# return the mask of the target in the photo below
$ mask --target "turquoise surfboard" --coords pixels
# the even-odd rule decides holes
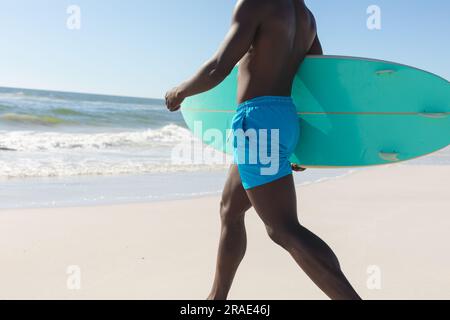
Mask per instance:
[[[433,74],[412,67],[390,62],[362,58],[330,56],[310,56],[305,59],[295,78],[292,93],[297,109],[301,132],[298,145],[290,161],[305,167],[354,167],[386,164],[409,160],[432,153],[450,145],[450,82]],[[195,123],[201,122],[203,131],[194,133],[206,143],[219,150],[226,152],[225,143],[204,134],[207,129],[221,130],[225,137],[237,108],[237,92],[238,68],[236,67],[223,83],[208,92],[186,99],[182,106],[182,113],[189,128],[194,131]]]

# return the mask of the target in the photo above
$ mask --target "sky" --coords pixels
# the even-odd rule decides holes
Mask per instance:
[[[228,30],[235,1],[231,0],[42,0],[0,0],[0,86],[156,98],[162,98],[167,90],[190,77],[209,58],[214,54]],[[306,0],[316,17],[321,40],[326,54],[366,57],[392,61],[417,67],[450,79],[450,18],[450,0]],[[381,11],[381,30],[369,30],[367,26],[367,10],[370,5],[377,5]],[[73,20],[73,10],[68,14],[68,7],[75,4],[80,10],[79,20]]]

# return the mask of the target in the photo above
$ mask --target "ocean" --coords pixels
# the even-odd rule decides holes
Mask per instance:
[[[0,208],[44,207],[57,206],[76,206],[176,199],[219,193],[224,183],[230,159],[223,163],[174,162],[172,154],[176,146],[191,145],[196,142],[185,125],[180,113],[170,113],[165,109],[164,100],[22,89],[0,88]],[[336,170],[309,170],[295,178],[297,183],[311,183],[349,174],[355,170],[340,169]],[[417,164],[450,164],[450,153],[448,149],[438,154],[411,162]]]

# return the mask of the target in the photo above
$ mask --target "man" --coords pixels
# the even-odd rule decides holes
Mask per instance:
[[[166,93],[166,103],[169,111],[177,111],[186,97],[205,92],[220,84],[239,62],[238,99],[239,105],[238,112],[233,121],[233,130],[246,130],[277,129],[278,139],[274,150],[278,150],[278,172],[271,175],[262,174],[263,163],[249,164],[243,161],[241,151],[249,152],[247,145],[234,145],[236,164],[232,165],[223,193],[220,210],[222,226],[215,279],[209,299],[223,300],[227,298],[237,269],[244,256],[246,249],[245,213],[253,206],[264,223],[272,240],[289,252],[298,264],[319,288],[332,299],[360,299],[342,272],[337,258],[330,248],[320,239],[300,224],[297,215],[296,195],[291,166],[288,160],[296,145],[301,130],[291,95],[293,79],[306,55],[313,54],[323,54],[314,17],[302,0],[239,0],[236,6],[230,30],[223,44],[213,58],[190,80]]]

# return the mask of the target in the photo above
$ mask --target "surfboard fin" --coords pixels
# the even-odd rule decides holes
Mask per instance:
[[[422,112],[424,113],[420,113],[420,116],[428,118],[436,119],[440,119],[448,117],[450,114],[448,113],[434,113]]]
[[[397,71],[390,69],[385,69],[387,70],[382,70],[376,71],[376,74],[380,76],[389,75],[393,74]]]
[[[395,162],[396,162],[400,161],[399,157],[398,159],[399,153],[391,152],[380,152],[379,155],[380,158],[386,161]]]

